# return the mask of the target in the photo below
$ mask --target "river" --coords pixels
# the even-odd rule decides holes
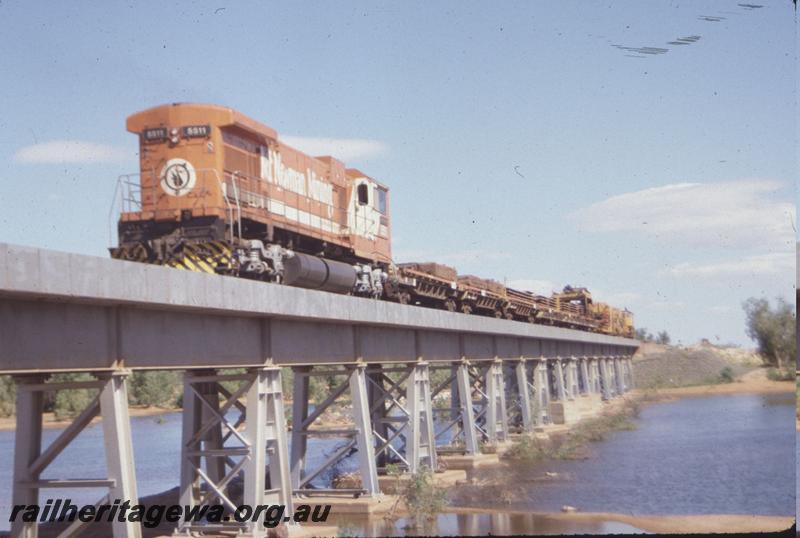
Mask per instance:
[[[683,399],[644,406],[636,430],[616,432],[605,442],[593,444],[589,459],[576,461],[556,461],[527,466],[503,465],[475,472],[480,485],[455,488],[449,492],[454,505],[527,512],[559,512],[562,505],[573,505],[583,512],[615,512],[639,514],[736,514],[793,515],[795,510],[795,459],[794,398],[792,393],[765,395],[730,395]],[[144,496],[173,488],[179,481],[178,451],[181,433],[180,414],[174,413],[156,417],[131,418],[139,496]],[[101,425],[92,425],[53,463],[45,478],[105,477]],[[0,469],[0,530],[8,528],[14,432],[0,431]],[[468,517],[449,514],[441,516],[436,530],[443,533],[475,529],[476,534],[493,529],[498,517]],[[101,490],[49,490],[51,496],[70,497],[75,504],[95,502]],[[554,532],[623,532],[626,527],[611,523],[598,527],[554,525]],[[529,525],[516,516],[511,526],[516,532],[544,531],[545,520],[532,518]],[[317,442],[310,464],[323,460],[326,453],[334,449],[336,441]],[[45,429],[45,444],[57,436],[60,430]],[[543,480],[544,472],[559,473],[555,479]],[[353,460],[343,470],[356,468]]]

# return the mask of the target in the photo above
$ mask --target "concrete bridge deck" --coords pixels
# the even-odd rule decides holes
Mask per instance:
[[[320,486],[318,478],[354,451],[359,465],[358,480],[347,492],[367,500],[380,495],[378,471],[393,462],[412,474],[424,466],[437,469],[437,452],[458,450],[470,458],[480,455],[480,445],[506,442],[512,429],[530,433],[543,424],[576,420],[587,403],[619,397],[633,385],[631,359],[638,341],[560,328],[468,315],[129,262],[0,244],[0,373],[13,375],[17,382],[17,428],[15,444],[13,504],[37,504],[41,488],[98,485],[109,491],[98,503],[137,499],[127,402],[127,378],[132,370],[183,370],[183,439],[176,462],[181,468],[181,505],[217,503],[236,508],[228,495],[233,478],[242,479],[241,503],[291,505],[297,496],[333,493],[332,487]],[[108,478],[43,480],[41,475],[68,444],[98,415],[102,416]],[[43,393],[76,388],[96,390],[96,398],[49,447],[42,447]],[[345,443],[316,470],[305,465],[310,437],[339,435]],[[333,430],[318,425],[321,414],[344,394],[352,406],[352,425]],[[292,429],[289,435],[283,403],[280,367],[291,367],[294,374]],[[309,397],[309,379],[321,375],[340,383],[311,409]],[[61,383],[49,379],[52,373],[81,371],[95,375],[93,381]],[[251,536],[265,536],[263,523],[243,522],[224,527]],[[121,521],[113,524],[114,536],[141,536],[138,524]],[[36,537],[36,523],[14,522],[11,535]],[[438,395],[450,398],[445,418],[435,414],[431,400]],[[181,531],[214,531],[216,527],[182,520]],[[431,383],[431,371],[446,370],[445,382]],[[245,368],[245,373],[225,373],[232,367]],[[233,422],[227,417],[235,410],[240,416]]]
[[[639,343],[634,340],[560,328],[481,317],[227,277],[197,273],[137,263],[0,244],[0,374],[26,371],[161,368],[256,366],[270,362],[282,365],[365,362],[408,362],[423,357],[428,361],[451,361],[463,357],[476,360],[519,357],[618,356],[633,354]]]

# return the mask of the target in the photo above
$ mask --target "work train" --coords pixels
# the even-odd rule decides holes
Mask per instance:
[[[169,104],[139,112],[127,118],[127,130],[140,136],[140,173],[120,177],[118,185],[121,214],[117,225],[118,246],[110,249],[114,258],[171,266],[194,271],[232,275],[271,282],[475,314],[625,336],[633,336],[632,313],[593,301],[588,289],[568,287],[548,297],[506,287],[500,283],[470,275],[459,275],[454,268],[438,263],[393,263],[391,252],[390,195],[386,185],[330,156],[311,157],[281,142],[276,131],[227,107],[195,104]]]

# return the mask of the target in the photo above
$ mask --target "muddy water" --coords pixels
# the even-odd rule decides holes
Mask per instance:
[[[616,432],[606,442],[592,444],[589,459],[577,461],[556,461],[533,465],[505,464],[496,468],[479,470],[472,474],[478,484],[454,490],[451,500],[459,506],[542,512],[559,511],[563,505],[571,505],[584,512],[615,512],[639,514],[734,514],[791,515],[795,513],[795,463],[794,394],[732,395],[684,399],[647,406],[641,412],[637,430]]]

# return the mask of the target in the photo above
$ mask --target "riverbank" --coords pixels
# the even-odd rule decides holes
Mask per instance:
[[[742,375],[729,383],[701,384],[689,386],[641,389],[635,388],[629,395],[640,397],[645,401],[650,399],[665,400],[674,398],[687,397],[741,394],[759,394],[792,393],[796,390],[795,381],[774,381],[767,378],[767,368],[758,368]]]
[[[129,406],[129,416],[134,417],[152,416],[155,417],[166,414],[182,412],[182,409],[164,408],[155,406],[143,407]],[[48,429],[52,429],[65,428],[72,423],[72,419],[58,420],[52,412],[43,413],[43,428]],[[0,431],[12,431],[16,429],[16,416],[9,417],[0,417]],[[91,424],[98,424],[102,419],[98,416],[92,420]]]

